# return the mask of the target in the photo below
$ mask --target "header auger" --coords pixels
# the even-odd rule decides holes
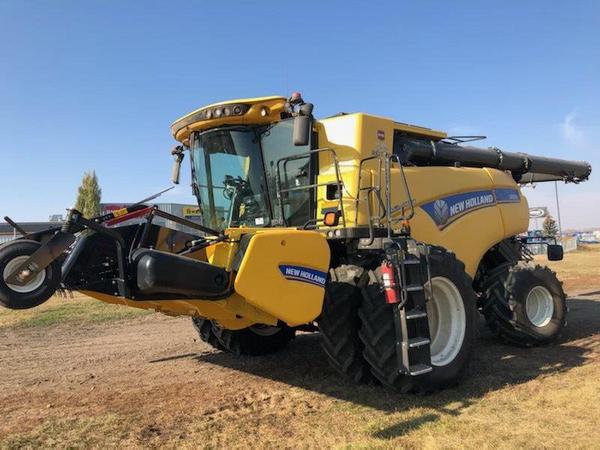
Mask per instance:
[[[202,226],[168,214],[144,202],[91,220],[72,209],[64,226],[25,236],[0,246],[0,304],[13,309],[32,308],[46,301],[57,289],[76,290],[102,301],[191,317],[200,337],[215,348],[240,354],[262,354],[284,348],[298,330],[321,332],[324,352],[337,370],[358,382],[375,379],[402,392],[434,389],[457,383],[471,356],[478,310],[498,335],[518,345],[539,345],[556,339],[565,323],[566,305],[560,282],[549,269],[534,264],[527,249],[528,207],[519,184],[555,180],[578,183],[590,177],[590,164],[463,145],[470,139],[448,137],[445,133],[363,113],[343,114],[319,120],[313,118],[313,106],[296,93],[291,98],[269,97],[236,100],[208,105],[177,120],[172,126],[173,137],[180,143],[172,150],[175,160],[172,177],[176,184],[185,153],[190,157],[193,190],[202,214]],[[188,226],[187,233],[154,224],[157,215]],[[548,258],[562,259],[562,248],[548,241]]]

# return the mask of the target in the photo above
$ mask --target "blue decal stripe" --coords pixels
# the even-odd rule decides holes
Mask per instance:
[[[495,190],[496,198],[497,203],[520,203],[520,196],[519,191],[515,189],[504,188],[500,188]]]
[[[441,230],[459,218],[473,211],[501,203],[516,203],[520,202],[520,195],[518,189],[504,188],[500,188],[492,190],[483,190],[451,195],[422,205],[421,207],[432,219]]]

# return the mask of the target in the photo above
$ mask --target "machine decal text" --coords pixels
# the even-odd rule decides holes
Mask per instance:
[[[321,271],[304,267],[291,265],[280,265],[279,268],[282,274],[286,279],[304,282],[322,287],[324,287],[326,283],[326,273]]]

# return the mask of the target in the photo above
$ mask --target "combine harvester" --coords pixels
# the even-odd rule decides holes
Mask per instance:
[[[336,370],[358,382],[378,381],[401,392],[432,390],[457,383],[471,356],[478,310],[497,334],[512,343],[525,346],[545,344],[556,339],[566,322],[566,303],[561,284],[550,269],[533,264],[527,248],[528,204],[519,187],[526,183],[559,180],[578,183],[590,177],[590,164],[468,146],[466,137],[448,137],[445,133],[363,113],[341,114],[318,121],[312,117],[313,106],[296,93],[291,98],[269,97],[229,101],[204,107],[177,120],[171,127],[175,139],[173,181],[178,184],[181,163],[187,152],[191,160],[192,188],[201,209],[202,226],[141,203],[97,218],[86,218],[72,208],[63,227],[26,235],[0,247],[0,304],[11,309],[33,308],[49,299],[58,289],[75,290],[105,302],[159,311],[169,315],[190,315],[201,338],[216,348],[242,355],[265,354],[285,347],[299,330],[321,332],[324,351]],[[158,215],[196,230],[189,234],[154,224]],[[562,247],[548,243],[548,259],[562,260]],[[21,228],[8,218],[18,232]]]

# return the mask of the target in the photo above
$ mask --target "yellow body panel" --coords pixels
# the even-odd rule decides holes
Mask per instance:
[[[442,246],[455,253],[465,265],[466,271],[470,276],[474,277],[482,257],[493,245],[506,238],[528,230],[528,208],[526,199],[521,195],[519,203],[495,204],[474,209],[455,220],[441,230],[421,206],[425,203],[451,195],[483,190],[492,190],[500,187],[518,189],[513,180],[511,185],[502,172],[484,169],[441,167],[410,167],[405,170],[413,198],[416,204],[415,215],[411,222],[412,235],[418,240],[432,244]],[[496,179],[490,176],[490,172],[496,172]]]
[[[300,267],[320,272],[326,278],[330,260],[329,247],[323,235],[316,232],[287,229],[279,230],[275,229],[254,234],[246,251],[235,281],[235,291],[245,298],[247,302],[259,309],[279,318],[290,325],[298,325],[312,321],[320,314],[324,295],[324,282],[320,285],[302,280],[299,276],[297,280],[286,278],[280,266]]]
[[[149,309],[169,315],[177,316],[181,315],[206,317],[215,320],[223,327],[229,329],[241,329],[257,323],[272,325],[278,324],[276,318],[252,306],[236,293],[226,299],[217,301],[195,300],[191,299],[171,300],[140,301],[84,290],[83,294],[108,303],[144,309]]]

